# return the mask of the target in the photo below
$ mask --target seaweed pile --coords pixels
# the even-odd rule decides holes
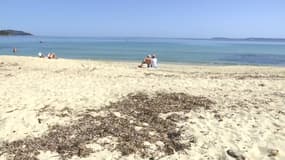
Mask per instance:
[[[138,154],[142,157],[147,158],[153,158],[159,153],[163,153],[163,155],[169,155],[175,152],[184,150],[190,147],[191,143],[195,143],[194,137],[186,141],[181,141],[182,132],[179,128],[176,123],[186,118],[183,114],[177,114],[177,112],[188,112],[194,109],[203,108],[208,109],[214,102],[204,97],[191,96],[183,93],[158,93],[150,97],[143,93],[137,93],[135,94],[130,94],[124,99],[118,102],[109,105],[99,110],[89,110],[84,113],[79,115],[78,120],[74,121],[69,125],[64,126],[58,125],[51,126],[47,132],[40,137],[28,137],[24,139],[11,142],[4,142],[0,148],[0,154],[6,153],[10,159],[20,160],[37,159],[37,155],[42,151],[46,151],[57,152],[61,159],[67,159],[73,156],[85,157],[94,152],[91,148],[85,147],[89,144],[95,143],[102,138],[113,137],[116,139],[113,150],[120,151],[123,155]],[[97,116],[93,116],[90,112],[103,112],[107,114]],[[110,147],[110,144],[105,144],[105,148]],[[153,146],[151,151],[149,145]],[[166,115],[163,119],[162,115]]]

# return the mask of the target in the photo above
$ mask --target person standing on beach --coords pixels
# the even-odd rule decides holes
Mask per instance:
[[[14,49],[12,50],[15,55],[17,50],[16,48],[12,48]]]

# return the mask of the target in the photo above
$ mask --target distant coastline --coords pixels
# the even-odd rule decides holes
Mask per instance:
[[[31,35],[33,34],[29,33],[23,31],[11,30],[0,30],[0,36],[33,36]]]
[[[235,38],[219,37],[214,37],[210,39],[213,40],[220,40],[235,41],[285,41],[285,38],[256,38],[252,37],[248,38]]]
[[[178,37],[105,37],[108,38],[128,38],[132,39],[132,38],[136,39],[134,38],[147,39],[149,38],[154,39],[174,39],[191,40],[213,40],[230,41],[285,41],[285,38],[270,38],[256,37],[240,38],[236,38],[220,37],[204,38],[194,38]]]

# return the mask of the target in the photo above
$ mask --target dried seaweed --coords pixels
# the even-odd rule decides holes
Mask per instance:
[[[177,75],[173,74],[168,74],[164,75],[166,74],[151,73],[144,73],[145,76],[151,76],[164,77],[179,77]]]
[[[4,142],[0,149],[1,153],[6,153],[12,159],[37,159],[37,155],[42,151],[47,151],[56,152],[60,155],[61,159],[67,159],[73,156],[85,157],[93,152],[91,148],[87,148],[86,144],[96,143],[100,139],[106,137],[112,137],[116,138],[116,144],[114,149],[120,151],[123,155],[138,154],[144,157],[152,158],[159,153],[163,153],[167,155],[183,150],[191,146],[194,141],[191,139],[187,142],[181,142],[181,132],[177,126],[176,123],[184,118],[173,112],[188,112],[193,109],[201,107],[208,108],[214,103],[205,97],[190,96],[182,93],[158,93],[152,97],[142,93],[128,95],[126,99],[109,105],[100,110],[93,110],[96,112],[102,111],[107,113],[103,116],[93,116],[89,113],[94,111],[88,110],[78,118],[78,120],[74,121],[69,125],[64,126],[58,125],[51,126],[47,132],[40,137],[33,138],[29,137],[24,139],[11,142]],[[161,114],[166,114],[170,114],[166,118],[162,118]],[[156,147],[151,149],[146,143]],[[158,142],[162,143],[164,145],[158,145]],[[108,144],[105,144],[105,148],[108,148]]]

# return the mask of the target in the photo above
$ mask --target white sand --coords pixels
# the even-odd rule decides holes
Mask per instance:
[[[26,57],[0,56],[0,141],[13,141],[29,136],[39,136],[47,130],[48,125],[69,123],[74,117],[75,113],[80,113],[89,108],[98,108],[121,99],[129,93],[141,91],[151,94],[157,91],[172,92],[182,92],[192,95],[204,96],[216,102],[215,106],[210,110],[193,111],[188,113],[191,118],[187,121],[180,124],[186,129],[183,134],[194,134],[198,141],[185,152],[179,152],[161,159],[231,159],[225,152],[228,148],[241,153],[249,160],[261,160],[272,159],[267,156],[270,149],[276,149],[280,152],[274,159],[285,160],[285,68],[277,67],[231,66],[210,66],[160,65],[159,69],[136,68],[138,64],[118,62],[88,61],[58,59],[54,60]],[[106,150],[98,145],[97,152],[84,159],[115,159],[120,153]],[[43,152],[37,158],[42,159],[58,159],[58,154],[49,152]],[[139,159],[138,155],[132,155],[121,159]],[[67,113],[67,117],[56,116],[62,112]],[[71,108],[72,112],[61,110],[67,107]],[[39,110],[43,108],[49,110],[52,114]],[[3,154],[0,159],[7,159]],[[43,122],[38,123],[39,117]],[[218,121],[220,116],[223,121]],[[74,160],[80,157],[73,157]]]

